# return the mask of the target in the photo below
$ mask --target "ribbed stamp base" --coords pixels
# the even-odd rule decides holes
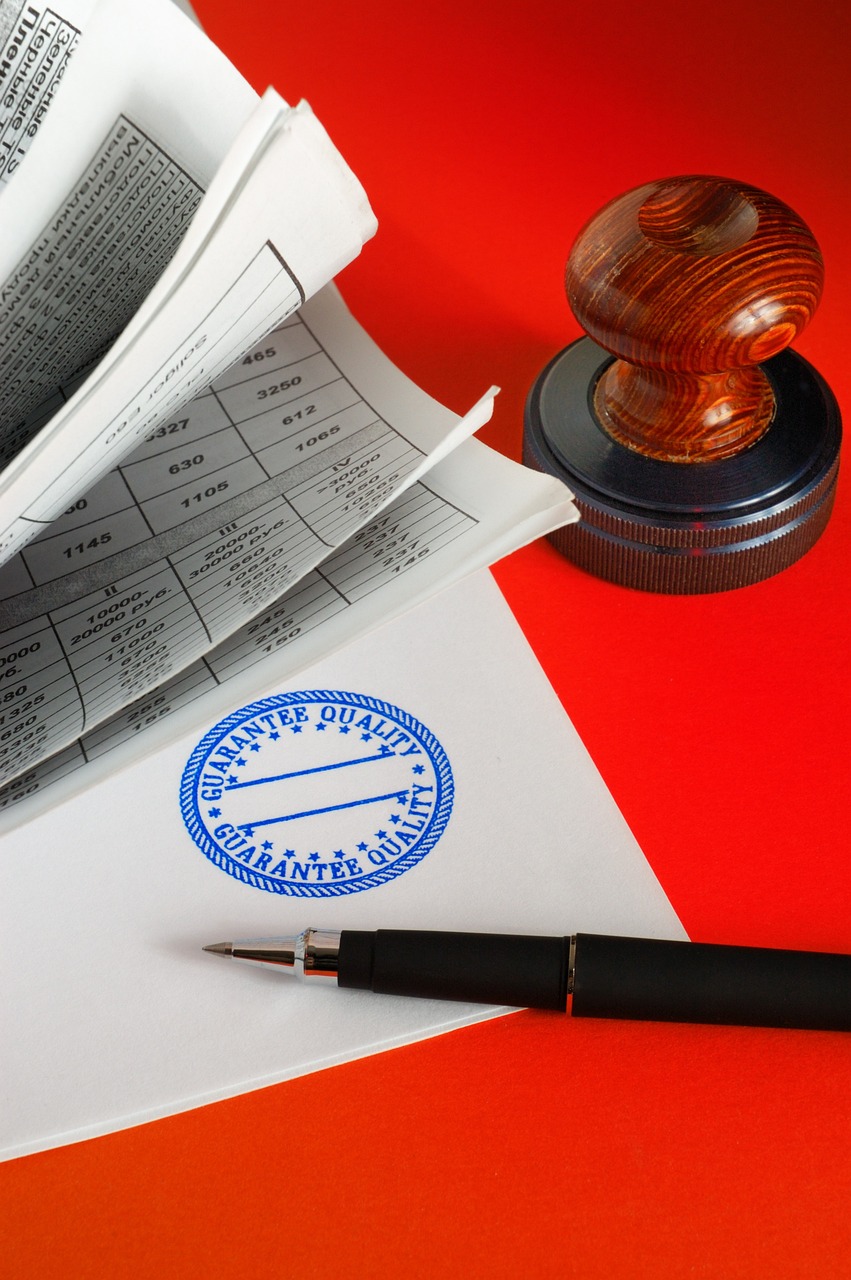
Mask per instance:
[[[582,520],[551,535],[553,546],[582,568],[612,582],[644,590],[674,594],[708,593],[745,586],[776,574],[803,556],[823,533],[832,509],[838,470],[841,433],[840,415],[832,394],[814,368],[788,350],[762,366],[773,387],[777,408],[770,429],[749,449],[729,459],[700,463],[671,463],[644,457],[613,440],[600,426],[592,410],[593,387],[612,357],[588,339],[581,339],[562,352],[542,371],[527,401],[523,456],[528,465],[563,479],[575,493]]]

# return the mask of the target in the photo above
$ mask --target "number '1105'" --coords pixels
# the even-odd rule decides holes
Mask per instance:
[[[188,509],[194,503],[202,502],[206,498],[210,498],[224,491],[228,488],[228,481],[221,481],[217,485],[208,487],[208,488],[182,500],[181,505]]]

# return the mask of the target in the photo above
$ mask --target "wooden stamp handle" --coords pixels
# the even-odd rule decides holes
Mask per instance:
[[[582,229],[571,251],[566,272],[567,297],[578,322],[597,343],[619,358],[601,376],[594,392],[594,408],[601,425],[615,440],[646,456],[677,462],[700,462],[729,457],[754,444],[769,426],[775,406],[771,385],[759,365],[788,346],[811,319],[821,297],[824,269],[817,242],[802,219],[774,196],[745,184],[713,177],[681,177],[644,185],[611,201]]]

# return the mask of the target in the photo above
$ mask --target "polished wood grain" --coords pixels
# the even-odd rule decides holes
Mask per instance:
[[[722,178],[691,176],[645,184],[613,200],[585,225],[571,251],[566,272],[567,298],[580,324],[595,341],[618,357],[595,387],[594,407],[602,426],[617,440],[645,455],[675,462],[699,462],[728,457],[755,443],[769,426],[774,406],[770,383],[757,366],[789,345],[811,319],[821,297],[824,271],[818,244],[804,221],[784,203],[760,189]]]

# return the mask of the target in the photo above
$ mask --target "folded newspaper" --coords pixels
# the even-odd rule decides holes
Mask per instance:
[[[365,193],[306,103],[291,108],[271,89],[260,99],[224,56],[169,0],[59,0],[57,5],[0,0],[0,678],[0,815],[14,822],[225,709],[275,676],[287,677],[456,580],[576,516],[568,491],[557,482],[526,470],[469,438],[492,414],[493,389],[460,419],[425,395],[387,360],[344,307],[332,281],[377,229]]]

